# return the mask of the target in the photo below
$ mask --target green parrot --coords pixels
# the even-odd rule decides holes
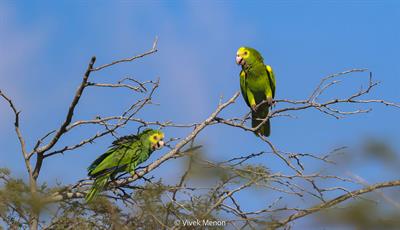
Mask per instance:
[[[269,108],[273,103],[273,99],[275,95],[276,80],[272,68],[268,65],[264,65],[263,58],[257,50],[249,47],[240,47],[237,52],[236,57],[236,63],[242,67],[240,74],[240,86],[242,95],[246,103],[252,109],[252,126],[253,128],[257,127],[268,114]],[[269,120],[260,127],[256,133],[265,136],[269,136],[271,131]],[[268,102],[258,106],[262,101]]]
[[[86,196],[86,201],[89,202],[100,192],[104,189],[108,181],[113,179],[117,173],[124,172],[129,172],[134,176],[134,171],[137,166],[147,160],[154,150],[161,149],[164,145],[164,135],[161,131],[149,129],[146,129],[138,135],[131,135],[122,137],[114,141],[109,149],[95,160],[88,168],[88,176],[95,179],[92,188]]]

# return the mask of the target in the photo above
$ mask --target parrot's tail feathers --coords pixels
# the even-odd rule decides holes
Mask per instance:
[[[87,195],[85,197],[86,202],[88,203],[92,201],[94,197],[96,197],[99,192],[98,188],[92,187],[89,193],[87,193]]]
[[[262,127],[260,133],[261,133],[265,136],[267,137],[270,136],[271,129],[270,124],[270,120],[268,119],[264,125]]]
[[[85,199],[87,203],[91,202],[104,188],[106,186],[108,179],[108,177],[100,177],[102,178],[97,178],[94,182],[90,191],[86,195]]]
[[[260,125],[268,114],[268,107],[264,108],[258,108],[258,111],[256,112],[252,112],[252,128],[254,128]],[[270,136],[271,130],[270,121],[269,119],[254,133],[257,133],[266,137]]]

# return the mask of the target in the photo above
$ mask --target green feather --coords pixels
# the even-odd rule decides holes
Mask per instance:
[[[98,193],[102,191],[106,185],[108,181],[108,177],[109,176],[105,175],[104,176],[96,178],[92,186],[91,190],[87,194],[85,198],[86,202],[91,202],[98,194]]]

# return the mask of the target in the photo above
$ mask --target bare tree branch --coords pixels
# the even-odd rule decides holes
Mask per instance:
[[[9,103],[9,105],[13,112],[15,116],[14,127],[16,133],[20,144],[21,150],[25,163],[25,165],[28,171],[30,177],[31,179],[33,175],[32,173],[32,169],[30,164],[28,155],[26,147],[25,139],[24,139],[19,126],[20,121],[19,117],[20,111],[17,110],[14,104],[10,98],[8,97],[0,90],[0,96]]]
[[[153,44],[152,48],[148,51],[139,55],[134,56],[130,58],[123,59],[115,61],[111,63],[100,66],[96,68],[91,69],[91,71],[95,72],[114,65],[125,62],[130,62],[136,59],[142,58],[143,57],[154,53],[157,52],[157,46],[158,38],[156,38],[153,43]]]
[[[356,198],[360,195],[383,188],[400,186],[400,180],[394,180],[396,181],[391,181],[382,183],[378,183],[358,190],[355,190],[350,193],[345,194],[333,199],[315,206],[308,209],[302,210],[277,223],[273,223],[275,227],[281,227],[287,225],[288,223],[300,218],[311,214],[331,207],[347,200],[351,198]]]
[[[67,127],[71,122],[74,112],[75,108],[79,101],[85,88],[87,85],[88,80],[94,64],[96,60],[96,57],[92,57],[87,69],[82,79],[82,81],[76,92],[72,101],[70,105],[65,119],[61,126],[56,133],[52,139],[47,145],[40,148],[37,151],[42,154],[54,146],[62,135],[65,133]]]

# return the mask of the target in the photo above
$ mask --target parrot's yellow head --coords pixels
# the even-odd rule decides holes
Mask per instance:
[[[149,142],[150,140],[152,150],[156,150],[161,149],[164,145],[164,134],[160,131],[158,131],[153,134],[149,136]]]
[[[263,59],[260,53],[256,50],[252,48],[248,47],[240,47],[237,52],[236,55],[236,62],[237,64],[242,66],[251,65],[255,63],[260,61],[263,62]]]
[[[140,138],[142,141],[142,143],[146,143],[146,145],[150,147],[152,151],[159,149],[161,149],[164,145],[164,133],[161,131],[159,130],[147,129],[140,134]]]

